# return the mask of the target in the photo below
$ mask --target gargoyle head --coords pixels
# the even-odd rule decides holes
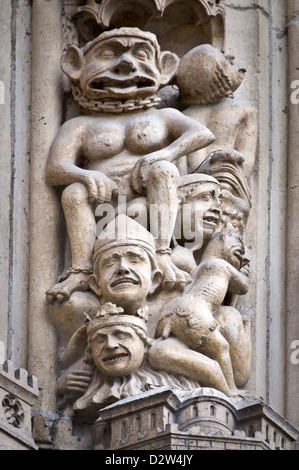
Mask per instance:
[[[177,70],[179,59],[174,53],[161,51],[155,35],[151,33],[142,31],[137,28],[122,28],[101,33],[95,40],[88,43],[81,49],[73,45],[69,46],[62,58],[61,67],[73,84],[80,88],[83,95],[89,99],[108,100],[126,100],[136,98],[146,98],[155,94],[160,88],[171,82],[175,75]]]

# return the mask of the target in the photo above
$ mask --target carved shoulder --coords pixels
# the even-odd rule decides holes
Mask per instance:
[[[77,117],[65,122],[60,128],[51,146],[48,158],[46,172],[47,180],[49,184],[59,184],[59,173],[63,174],[66,169],[66,165],[73,164],[71,165],[76,165],[78,158],[81,154],[83,134],[87,124],[86,118],[82,117]]]

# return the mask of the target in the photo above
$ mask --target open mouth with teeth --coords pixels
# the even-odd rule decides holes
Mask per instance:
[[[136,279],[125,277],[117,279],[111,283],[111,287],[113,288],[119,286],[126,286],[135,285],[139,285],[139,281],[136,280]]]
[[[219,216],[217,216],[213,214],[209,215],[207,215],[203,217],[203,222],[204,220],[205,225],[213,227],[217,227],[219,223]]]
[[[141,89],[154,87],[156,85],[155,81],[147,77],[136,75],[138,76],[131,77],[127,79],[115,79],[103,77],[96,78],[92,80],[89,84],[89,88],[96,91],[108,91],[110,90],[114,92],[118,90],[121,91],[129,91]]]
[[[118,353],[120,354],[116,354],[109,356],[108,356],[103,359],[103,361],[105,364],[110,363],[117,362],[126,358],[130,356],[129,355],[128,353]]]

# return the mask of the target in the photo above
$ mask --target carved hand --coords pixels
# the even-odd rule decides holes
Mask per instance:
[[[84,393],[91,381],[92,377],[92,372],[88,371],[80,370],[71,371],[63,375],[58,379],[57,384],[57,391],[60,396],[64,396],[65,394],[70,395],[80,393]]]
[[[109,178],[104,174],[100,172],[96,171],[88,171],[87,169],[81,177],[81,181],[86,187],[88,191],[89,197],[91,200],[95,200],[101,203],[111,201],[111,199],[117,196],[118,192],[118,188],[116,184]]]
[[[135,165],[132,171],[131,176],[131,183],[133,188],[138,194],[142,194],[142,193],[146,186],[147,175],[150,167],[154,162],[162,160],[163,158],[161,155],[157,156],[153,154],[151,155],[147,155],[140,158]]]

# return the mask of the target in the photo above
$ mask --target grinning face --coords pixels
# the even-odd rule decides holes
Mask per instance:
[[[130,37],[121,36],[107,39],[97,43],[85,54],[85,65],[82,70],[80,80],[81,88],[91,94],[99,98],[124,99],[151,96],[157,91],[160,85],[160,73],[157,62],[157,49],[149,42],[142,38]]]
[[[210,182],[207,182],[196,185],[195,187],[184,200],[184,204],[189,204],[191,207],[191,222],[192,230],[202,234],[204,241],[211,237],[218,226],[220,219],[220,209],[222,198],[222,191],[219,185]]]
[[[128,306],[142,305],[150,291],[153,284],[153,279],[152,265],[149,257],[146,251],[136,246],[126,246],[114,247],[109,249],[103,253],[95,269],[96,284],[100,287],[100,294],[104,301],[113,303],[124,308]]]
[[[121,325],[121,323],[100,328],[96,332],[91,339],[91,346],[92,354],[95,365],[104,376],[117,377],[124,377],[137,370],[142,364],[145,352],[145,346],[142,340],[132,327]]]

